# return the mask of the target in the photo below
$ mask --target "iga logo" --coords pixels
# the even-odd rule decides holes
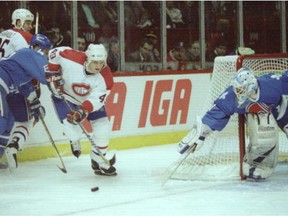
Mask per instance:
[[[85,95],[89,94],[90,90],[90,85],[84,84],[72,84],[72,89],[74,93],[80,96],[87,96]]]

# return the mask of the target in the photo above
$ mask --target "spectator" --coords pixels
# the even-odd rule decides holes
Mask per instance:
[[[117,7],[116,1],[96,1],[95,3],[97,11],[96,15],[95,13],[96,19],[99,23],[100,27],[104,25],[105,23],[109,23],[112,27],[117,27],[118,20]]]
[[[86,49],[87,43],[86,45],[86,40],[84,35],[79,35],[77,39],[77,50],[81,51],[85,51]]]
[[[182,19],[182,13],[180,9],[176,8],[176,7],[173,1],[166,1],[166,5],[167,21],[167,28],[176,28],[180,23],[180,25],[184,23]]]
[[[97,14],[97,11],[94,10],[94,6],[93,8],[92,5],[94,2],[84,1],[78,1],[79,6],[78,7],[78,25],[82,27],[95,28],[99,28],[100,26],[95,17],[94,14]]]
[[[210,50],[216,47],[218,43],[222,40],[226,40],[226,44],[227,52],[230,48],[231,44],[230,44],[233,40],[233,33],[232,35],[230,20],[222,18],[218,20],[216,24],[216,31],[213,32],[211,41],[209,43],[209,50]]]
[[[158,1],[145,1],[141,3],[145,9],[149,14],[149,19],[152,23],[152,28],[160,28],[160,2]]]
[[[143,6],[141,1],[132,1],[130,2],[125,2],[125,12],[124,10],[125,18],[125,25],[128,27],[143,28],[148,27],[152,25],[152,21],[150,19],[150,14]]]
[[[2,30],[6,30],[10,28],[12,28],[11,21],[11,15],[16,8],[17,10],[19,2],[15,1],[0,1],[0,32],[2,28]]]
[[[118,71],[119,67],[119,46],[118,39],[115,37],[113,37],[110,42],[109,47],[108,54],[107,63],[110,68],[112,72],[114,72]]]
[[[48,24],[48,27],[45,34],[51,40],[53,44],[53,48],[61,46],[71,46],[71,38],[67,35],[64,36],[61,31],[59,26],[55,23],[50,23],[52,24]]]
[[[152,27],[152,22],[149,18],[149,13],[146,11],[144,11],[143,14],[142,14],[140,19],[137,25],[137,27],[141,29],[150,27],[151,25]]]
[[[117,36],[114,36],[114,32],[112,27],[111,24],[112,23],[106,22],[108,23],[104,23],[102,27],[101,25],[101,34],[98,40],[98,43],[103,44],[107,51],[109,49],[109,45],[110,41],[113,37],[115,37]]]
[[[214,59],[218,56],[225,56],[227,53],[227,43],[224,39],[220,40],[214,50],[208,51],[207,56],[207,61],[214,62]]]
[[[67,34],[67,38],[71,38],[71,9],[72,1],[28,1],[29,7],[32,12],[35,16],[37,11],[39,15],[38,33],[45,34],[46,30],[50,27],[50,23],[57,23],[58,26],[60,30],[61,28],[61,33],[66,36]],[[31,32],[32,33],[34,34],[35,30],[36,23],[34,21],[33,26],[34,27]],[[51,16],[51,11],[53,11],[53,16]]]
[[[182,14],[182,19],[184,23],[183,26],[185,28],[189,28],[188,30],[192,31],[196,29],[198,30],[199,28],[199,6],[198,1],[183,1],[179,2],[179,8]]]
[[[153,42],[154,46],[153,50],[152,50],[151,54],[153,61],[158,62],[162,61],[161,60],[160,53],[158,49],[157,50],[158,38],[153,32],[150,33],[145,35],[145,38],[151,40]]]
[[[141,43],[139,47],[136,51],[133,52],[128,55],[127,60],[129,62],[156,62],[154,61],[156,60],[152,59],[151,54],[154,47],[153,41],[152,41],[148,39],[144,39]]]
[[[186,54],[188,63],[187,68],[187,69],[191,69],[195,70],[200,69],[201,64],[200,61],[200,43],[199,41],[195,41],[193,42],[192,42],[191,46],[186,49]]]
[[[167,69],[172,70],[186,70],[187,68],[187,64],[186,51],[183,42],[180,42],[176,47],[169,51],[168,55],[167,56]]]
[[[125,1],[124,4],[124,13],[125,27],[135,27],[137,22],[137,18],[130,1]]]

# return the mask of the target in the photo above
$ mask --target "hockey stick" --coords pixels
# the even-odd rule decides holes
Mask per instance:
[[[82,131],[86,136],[92,145],[96,150],[97,154],[99,154],[102,159],[103,159],[106,164],[111,165],[111,166],[115,164],[116,160],[115,155],[114,153],[113,157],[109,160],[106,158],[105,157],[99,149],[98,147],[91,136],[89,135],[81,123],[78,123],[78,124],[80,127]],[[62,98],[65,104],[70,111],[74,111],[73,110],[67,101],[63,96]]]
[[[47,134],[54,149],[57,155],[61,162],[61,166],[58,166],[57,164],[57,166],[62,172],[67,173],[67,171],[65,167],[64,163],[60,154],[59,153],[58,149],[51,135],[50,131],[49,131],[47,126],[42,116],[41,115],[39,116],[42,123]]]
[[[164,186],[166,183],[174,174],[180,166],[186,159],[190,154],[191,152],[192,154],[195,150],[197,146],[197,145],[195,142],[186,152],[185,156],[181,159],[172,171],[173,172],[171,172],[167,174],[162,182],[162,186]]]
[[[35,27],[35,34],[38,34],[39,18],[39,14],[40,13],[36,12],[36,16]]]

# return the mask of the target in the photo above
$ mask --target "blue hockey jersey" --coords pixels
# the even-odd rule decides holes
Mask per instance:
[[[18,91],[26,97],[29,95],[34,88],[31,82],[33,78],[37,79],[41,84],[46,84],[45,71],[48,67],[48,61],[45,55],[36,51],[28,48],[24,48],[14,53],[7,58],[3,58],[0,62],[0,77],[6,84],[9,88],[9,93],[12,93],[14,91]]]
[[[283,95],[288,95],[288,71],[286,71],[281,75],[283,76],[271,74],[264,75],[257,78],[259,88],[258,91],[259,93],[258,98],[255,102],[248,100],[242,104],[240,106],[237,101],[237,97],[233,90],[233,86],[229,86],[215,101],[212,108],[202,117],[202,122],[207,125],[213,130],[221,131],[227,124],[231,116],[235,113],[243,114],[246,113],[251,113],[272,112],[276,120],[277,115],[276,107],[281,103]]]

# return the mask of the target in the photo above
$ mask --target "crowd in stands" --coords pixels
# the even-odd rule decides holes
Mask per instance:
[[[167,53],[167,70],[196,70],[201,68],[199,33],[199,4],[194,1],[166,1]],[[124,1],[124,7],[125,29],[125,62],[154,62],[159,63],[162,61],[161,56],[160,19],[160,15],[159,11],[160,5],[160,1]],[[119,70],[120,53],[118,43],[118,20],[117,1],[78,1],[78,30],[77,49],[81,50],[85,50],[89,43],[102,43],[109,53],[109,63],[114,72]],[[39,32],[47,35],[52,42],[54,47],[63,46],[71,46],[72,43],[71,38],[71,1],[56,1],[52,3],[43,1],[32,1],[27,4],[33,13],[39,12]],[[229,19],[225,18],[228,15],[235,12],[230,2],[209,2],[208,4],[206,19],[206,25],[214,31],[211,33],[212,37],[206,41],[206,61],[213,62],[215,57],[230,54],[235,47],[235,43],[232,38],[234,37],[230,30],[231,24]],[[0,2],[0,8],[5,7],[5,13],[10,14],[16,7],[15,3]],[[7,17],[3,16],[0,20],[0,29],[7,29],[11,20],[7,20],[8,14]],[[96,36],[92,39],[87,37],[87,32],[92,32]],[[221,14],[220,19],[215,19]]]

